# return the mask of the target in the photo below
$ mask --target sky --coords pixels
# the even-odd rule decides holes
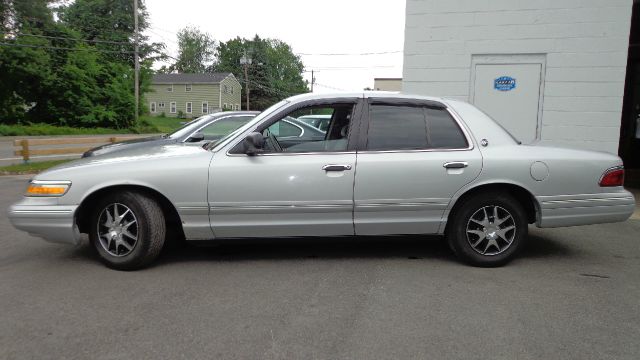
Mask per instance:
[[[167,46],[167,53],[173,56],[177,54],[176,33],[183,27],[193,25],[208,33],[217,41],[226,41],[237,36],[251,38],[256,34],[264,38],[277,38],[289,44],[295,53],[300,54],[306,70],[304,77],[310,82],[312,68],[316,79],[313,92],[360,91],[366,87],[373,87],[373,79],[377,77],[401,77],[404,39],[405,0],[385,0],[381,1],[361,0],[248,0],[222,1],[182,0],[178,1],[156,0],[145,0],[150,19],[150,28],[146,32],[152,41],[164,42]],[[367,53],[372,55],[350,55]]]

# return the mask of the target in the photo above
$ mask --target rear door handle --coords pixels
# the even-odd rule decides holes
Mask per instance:
[[[449,169],[457,169],[469,167],[467,162],[447,162],[443,164],[443,167]]]
[[[351,165],[331,164],[327,164],[322,167],[322,170],[327,171],[340,171],[351,170],[352,168],[352,166]]]

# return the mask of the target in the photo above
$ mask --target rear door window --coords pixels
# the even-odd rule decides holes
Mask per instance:
[[[418,107],[379,105],[372,105],[369,112],[370,120],[368,132],[368,142],[367,146],[368,150],[395,150],[426,149],[428,145],[427,142],[427,131],[425,117],[422,108]]]
[[[369,127],[367,137],[367,150],[375,151],[398,150],[445,149],[461,149],[469,147],[467,141],[462,131],[451,115],[444,109],[437,109],[419,106],[380,105],[375,104],[370,106],[369,115]]]

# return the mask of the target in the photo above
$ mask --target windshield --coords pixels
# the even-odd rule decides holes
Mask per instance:
[[[209,119],[212,115],[204,115],[186,123],[182,126],[173,132],[166,136],[167,137],[172,139],[181,138],[181,137],[191,133],[193,131],[200,125],[200,122]]]
[[[199,129],[197,131],[203,134],[206,140],[216,140],[220,139],[237,129],[251,120],[256,116],[252,114],[251,115],[239,116],[234,116],[224,117],[217,120],[211,121],[210,123]]]
[[[208,146],[209,149],[216,150],[225,145],[232,139],[239,134],[244,132],[251,128],[261,121],[266,117],[281,108],[289,102],[288,100],[283,100],[268,108],[259,114],[251,121],[224,137],[215,142],[212,147]]]

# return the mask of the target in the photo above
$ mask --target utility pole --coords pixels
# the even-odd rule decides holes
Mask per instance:
[[[139,100],[139,40],[138,17],[138,0],[134,0],[134,46],[134,79],[135,83],[134,87],[135,105],[135,123],[138,124]]]
[[[248,67],[252,62],[252,58],[248,57],[247,58],[246,51],[245,52],[241,59],[240,60],[240,64],[243,65],[244,69],[245,84],[246,100],[246,110],[249,111],[250,109],[250,100],[249,102],[250,93],[248,75]]]
[[[311,93],[313,93],[315,80],[314,74],[314,70],[312,68],[311,73]]]

